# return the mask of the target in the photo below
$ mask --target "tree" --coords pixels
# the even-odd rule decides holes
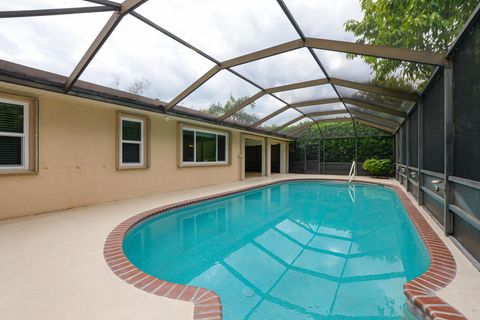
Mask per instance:
[[[138,79],[131,82],[131,84],[127,87],[126,91],[133,94],[137,95],[141,95],[151,84],[150,80],[146,78],[141,78],[143,79]],[[122,90],[121,85],[122,76],[119,74],[115,74],[111,77],[113,77],[112,84],[111,84],[114,88],[118,90]]]
[[[345,30],[353,32],[358,38],[357,43],[371,44],[445,53],[452,42],[478,3],[479,0],[360,0],[364,17],[362,21],[350,20],[345,23]],[[399,74],[405,81],[422,85],[431,75],[431,66],[388,59],[381,59],[364,56],[363,58],[372,68],[376,75],[378,82],[386,82],[392,85],[392,78]]]
[[[143,79],[135,80],[131,83],[127,90],[129,92],[136,95],[141,95],[144,91],[146,89],[150,86],[151,82],[148,79],[144,78]]]
[[[119,90],[120,88],[121,79],[121,75],[117,74],[114,74],[113,77],[112,85],[113,85],[115,89]]]
[[[238,105],[244,102],[249,97],[243,97],[236,99],[230,94],[229,98],[223,105],[219,102],[211,104],[206,112],[213,114],[220,116],[228,112]],[[252,124],[259,120],[259,117],[253,114],[250,114],[242,110],[235,112],[231,117],[232,119],[245,124]],[[255,106],[254,102],[249,105],[245,107],[249,107],[253,109]]]

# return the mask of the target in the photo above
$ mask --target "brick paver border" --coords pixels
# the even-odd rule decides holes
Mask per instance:
[[[267,186],[288,182],[303,181],[333,181],[329,180],[301,178],[281,180],[248,187],[167,205],[140,213],[122,222],[108,235],[104,247],[104,257],[109,267],[119,278],[136,287],[149,293],[174,299],[194,302],[194,319],[211,320],[222,320],[222,308],[220,298],[214,291],[199,287],[177,284],[159,279],[141,271],[128,260],[123,251],[123,241],[126,234],[134,227],[144,221],[179,208],[222,197]],[[400,187],[379,183],[375,183],[394,189],[398,195],[421,237],[429,253],[431,262],[427,271],[404,285],[404,291],[410,309],[420,316],[428,320],[457,320],[466,319],[461,313],[437,296],[436,292],[450,283],[456,275],[456,266],[455,261],[451,253],[426,220]],[[344,182],[347,180],[335,180]]]

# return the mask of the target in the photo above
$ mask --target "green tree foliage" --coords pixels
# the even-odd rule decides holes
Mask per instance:
[[[237,99],[230,95],[229,99],[222,105],[220,102],[212,103],[206,111],[211,114],[218,115],[218,116],[222,115],[231,110],[239,104],[244,102],[249,97],[242,97]],[[240,110],[232,115],[232,119],[240,122],[244,124],[252,124],[260,119],[259,117],[253,114],[250,114],[242,110]],[[254,102],[249,105],[244,108],[252,108],[256,107]]]
[[[373,157],[381,159],[393,159],[393,145],[394,141],[392,136],[385,136],[381,137],[375,136],[377,137],[359,137],[357,141],[357,146],[358,150],[357,157],[358,162],[361,163],[368,159]]]
[[[349,137],[354,136],[353,127],[352,122],[330,122],[320,123],[311,127],[303,134],[302,139],[315,139],[325,137]]]
[[[355,156],[355,136],[351,122],[330,122],[312,126],[295,144],[290,146],[292,161],[302,161],[305,154],[308,160],[317,160],[319,156],[323,160],[323,148],[325,148],[325,162],[350,162],[354,160]],[[393,137],[382,131],[356,122],[355,127],[357,135],[357,160],[361,163],[369,158],[388,159],[393,159]],[[325,135],[325,139],[321,138]],[[319,131],[319,127],[322,132]]]
[[[355,160],[355,138],[330,138],[324,140],[325,146],[325,162],[351,162]]]
[[[383,136],[387,135],[388,136],[389,134],[379,129],[357,122],[356,121],[355,126],[356,132],[358,137],[362,137],[369,136],[367,137],[378,136]]]
[[[390,176],[392,173],[393,169],[392,164],[392,160],[390,159],[382,159],[370,158],[372,159],[367,159],[363,164],[363,168],[371,174],[375,176]]]
[[[478,0],[360,0],[364,16],[363,20],[359,21],[351,20],[345,23],[345,29],[354,33],[358,38],[357,43],[372,44],[438,52],[446,52],[448,48],[478,3]],[[379,82],[395,83],[395,76],[399,71],[404,81],[415,83],[423,82],[428,79],[431,73],[431,67],[423,65],[386,59],[380,59],[372,57],[362,57],[371,66],[377,77]]]

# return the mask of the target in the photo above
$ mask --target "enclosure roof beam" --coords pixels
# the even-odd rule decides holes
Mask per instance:
[[[69,91],[69,90],[77,80],[94,57],[117,26],[125,15],[132,11],[139,6],[146,2],[148,0],[125,0],[117,11],[113,13],[105,25],[92,43],[80,61],[70,75],[66,81],[64,87],[65,91]]]
[[[389,89],[382,87],[369,84],[361,83],[342,79],[336,78],[330,78],[330,83],[339,86],[354,89],[371,93],[375,93],[381,95],[400,99],[414,102],[418,101],[419,96],[417,94],[409,93],[401,91]]]
[[[218,65],[221,63],[221,62],[209,55],[193,45],[160,26],[154,22],[143,16],[136,11],[132,11],[130,14],[134,17],[153,28],[175,41],[192,50],[199,54],[205,58]]]
[[[363,115],[355,114],[355,118],[375,124],[383,126],[386,128],[388,128],[393,131],[395,131],[397,127],[397,126],[392,125],[385,123],[386,122],[370,119],[368,118]]]
[[[315,100],[297,103],[285,106],[286,107],[281,108],[267,116],[259,120],[250,126],[249,128],[254,128],[265,122],[278,115],[288,110],[288,109],[306,107],[304,106],[320,105],[329,104],[339,102],[341,102],[341,100],[337,98],[331,98],[329,99],[325,99]]]
[[[291,108],[290,106],[285,106],[270,114],[269,115],[262,118],[250,126],[249,128],[254,128],[276,116],[285,111]]]
[[[112,7],[117,9],[121,8],[121,4],[113,1],[105,0],[83,0],[89,2],[103,5]]]
[[[201,86],[205,82],[221,70],[230,68],[235,66],[265,58],[294,50],[304,46],[303,40],[295,40],[248,54],[228,60],[219,63],[202,76],[166,105],[165,110],[169,110]]]
[[[263,92],[260,92],[249,98],[245,101],[232,108],[232,109],[217,118],[218,121],[222,121],[244,108],[263,96],[263,95],[298,89],[328,84],[328,79],[324,78],[302,82],[294,83],[265,89]]]
[[[207,80],[221,70],[226,69],[240,65],[298,49],[304,47],[321,49],[360,54],[367,54],[387,58],[411,61],[437,65],[445,65],[445,59],[443,55],[434,53],[397,48],[383,47],[354,43],[345,42],[312,38],[305,38],[305,40],[301,39],[295,40],[274,46],[241,56],[221,62],[201,77],[165,106],[166,112],[173,107],[203,84]],[[198,80],[207,78],[204,82]],[[414,98],[408,95],[409,100]],[[216,72],[210,73],[215,68]],[[442,63],[438,63],[441,59]]]
[[[328,84],[328,79],[324,78],[320,79],[302,82],[289,84],[276,87],[269,88],[264,90],[263,94],[258,93],[251,98],[258,97],[251,101],[248,99],[249,103],[245,104],[246,103],[241,103],[230,110],[216,119],[221,122],[233,114],[239,111],[245,107],[261,97],[265,94],[269,94],[292,90]]]
[[[332,84],[368,92],[401,99],[409,101],[417,101],[418,97],[417,95],[395,90],[388,89],[381,87],[335,78],[322,78],[319,79],[295,83],[265,89],[263,93],[258,93],[248,99],[248,103],[241,103],[217,118],[218,121],[222,121],[234,114],[263,96],[264,94],[275,93],[298,89],[323,85],[331,83]],[[343,102],[339,98],[335,98],[331,103]],[[300,106],[298,105],[292,105],[295,108]],[[250,100],[255,97],[257,99]]]
[[[320,123],[324,123],[341,122],[351,122],[352,120],[352,118],[350,117],[346,118],[330,119],[320,119],[315,121],[315,122]],[[346,113],[348,113],[347,111]]]
[[[413,62],[418,63],[439,66],[446,66],[446,59],[444,54],[437,53],[426,51],[421,51],[399,48],[366,44],[351,42],[314,38],[305,38],[305,45],[310,48],[354,54],[390,59]]]
[[[356,115],[362,118],[380,123],[382,123],[390,127],[396,127],[400,126],[400,123],[395,121],[378,116],[362,112],[354,110],[351,110],[352,114]]]
[[[304,42],[300,39],[277,45],[251,53],[244,55],[231,59],[224,61],[221,64],[222,69],[224,69],[255,61],[290,51],[304,47]]]
[[[293,130],[292,132],[288,133],[288,136],[295,137],[300,136],[312,126],[316,124],[316,122],[314,121],[310,121],[312,122],[307,123],[304,125],[300,126],[300,127]]]
[[[306,116],[311,117],[315,117],[331,115],[345,114],[349,114],[350,113],[346,110],[329,110],[331,111],[318,112],[305,114]]]
[[[217,121],[222,121],[229,117],[238,111],[251,104],[266,94],[264,91],[261,91],[246,99],[242,102],[233,107],[233,108],[217,118]]]
[[[0,11],[0,18],[9,18],[32,17],[45,16],[62,15],[100,12],[113,11],[117,9],[109,6],[90,6],[88,7],[66,8],[38,9],[36,10],[27,10],[5,11]]]
[[[372,127],[376,128],[389,133],[389,134],[393,134],[395,131],[395,129],[385,126],[375,123],[374,122],[362,119],[356,116],[354,116],[354,120],[358,122],[366,125]]]
[[[306,115],[302,114],[302,115],[280,126],[275,128],[271,131],[271,133],[275,133],[282,130],[283,129],[289,126],[294,123],[303,119],[306,118]]]
[[[295,83],[279,86],[267,89],[265,90],[269,93],[275,93],[305,88],[323,85],[330,83],[328,82],[330,81],[326,78],[322,78],[320,79],[319,79],[307,81]]]
[[[342,99],[334,98],[328,98],[330,99],[325,99],[306,101],[285,106],[286,107],[281,108],[276,111],[252,124],[249,128],[253,128],[257,127],[263,123],[284,112],[292,108],[297,108],[301,109],[303,107],[329,104],[343,102],[362,108],[371,110],[404,118],[406,117],[406,113],[401,111],[391,109],[386,107],[380,106],[375,104],[354,99],[346,98]],[[311,115],[306,114],[307,117]],[[344,112],[344,110],[341,111]]]
[[[300,37],[306,45],[306,37],[302,29],[291,12],[288,7],[283,0],[277,0],[277,2],[288,19]],[[309,52],[322,72],[326,77],[329,81],[330,77],[327,70],[322,63],[316,54],[313,48],[307,46]],[[341,99],[341,96],[338,90],[334,85],[330,83],[331,86],[338,98]],[[346,111],[349,113],[349,109],[346,104],[342,102],[343,105]]]
[[[338,103],[342,101],[341,99],[337,98],[326,98],[328,99],[323,99],[304,101],[292,104],[291,105],[292,108],[298,108],[310,106],[321,105],[336,103]]]
[[[395,110],[369,102],[364,101],[356,99],[348,98],[343,98],[343,101],[348,104],[354,105],[361,108],[368,109],[399,117],[403,118],[407,118],[407,113],[399,110]]]

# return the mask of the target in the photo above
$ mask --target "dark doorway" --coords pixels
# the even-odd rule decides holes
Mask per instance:
[[[271,145],[271,173],[280,173],[280,144],[274,144],[276,145]]]
[[[254,146],[245,146],[245,170],[246,172],[257,173],[261,174],[262,172],[262,146],[260,145],[256,145]]]

